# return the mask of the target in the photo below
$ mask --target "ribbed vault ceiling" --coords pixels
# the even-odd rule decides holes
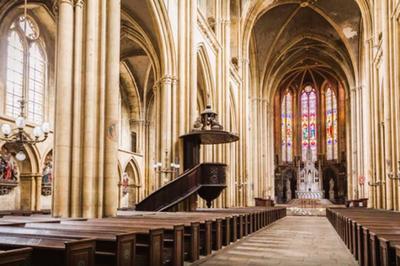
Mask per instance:
[[[353,0],[314,0],[310,1],[279,1],[259,18],[254,27],[251,46],[254,54],[255,66],[262,88],[276,88],[295,77],[310,72],[317,76],[333,78],[342,82],[346,85],[352,84],[357,74],[357,64],[359,56],[359,47],[361,27],[361,15],[357,3]]]

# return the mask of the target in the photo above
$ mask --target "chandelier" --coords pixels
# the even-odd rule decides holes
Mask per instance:
[[[24,114],[24,109],[26,101],[23,99],[18,102],[20,102],[20,115],[16,118],[15,123],[16,128],[12,128],[9,124],[3,124],[1,127],[1,132],[4,136],[0,136],[0,140],[4,141],[7,144],[13,144],[17,146],[18,152],[16,155],[16,160],[22,161],[26,159],[26,155],[23,151],[23,145],[34,145],[38,143],[43,142],[48,138],[48,134],[50,130],[49,122],[45,122],[40,126],[36,126],[32,132],[34,137],[31,137],[26,133],[24,129],[26,125],[26,118]]]

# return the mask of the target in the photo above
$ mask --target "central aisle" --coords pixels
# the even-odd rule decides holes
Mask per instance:
[[[222,250],[204,261],[200,261],[199,265],[263,265],[283,265],[281,266],[302,265],[312,266],[315,265],[338,265],[342,266],[349,265],[358,265],[333,228],[325,217],[297,216],[288,216],[279,221],[267,228],[260,231],[245,239]]]

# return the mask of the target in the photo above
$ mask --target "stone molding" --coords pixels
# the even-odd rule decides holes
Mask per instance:
[[[214,51],[218,51],[219,48],[221,48],[221,46],[216,37],[215,34],[210,27],[206,21],[201,13],[202,12],[198,12],[197,20],[197,24],[199,28],[201,33],[205,36],[206,40],[210,43]]]

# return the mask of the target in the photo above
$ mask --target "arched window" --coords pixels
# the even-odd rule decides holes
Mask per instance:
[[[282,160],[285,162],[291,162],[293,159],[293,129],[292,131],[293,125],[292,100],[292,96],[290,92],[286,92],[282,100],[281,109],[281,117],[282,125],[281,123],[282,139]]]
[[[326,92],[326,129],[327,151],[327,160],[332,160],[338,158],[338,151],[337,128],[337,101],[336,96],[333,90],[329,86]]]
[[[301,104],[302,126],[302,160],[305,161],[308,159],[307,156],[309,149],[311,152],[311,160],[316,162],[317,158],[317,124],[316,120],[317,112],[317,98],[315,89],[310,86],[306,86],[301,94]]]
[[[25,98],[27,102],[27,117],[31,122],[40,123],[43,121],[43,107],[44,99],[46,67],[47,64],[44,52],[39,43],[39,28],[32,18],[20,16],[12,24],[9,30],[7,48],[6,101],[6,113],[11,116],[16,117],[20,114],[20,99]]]

